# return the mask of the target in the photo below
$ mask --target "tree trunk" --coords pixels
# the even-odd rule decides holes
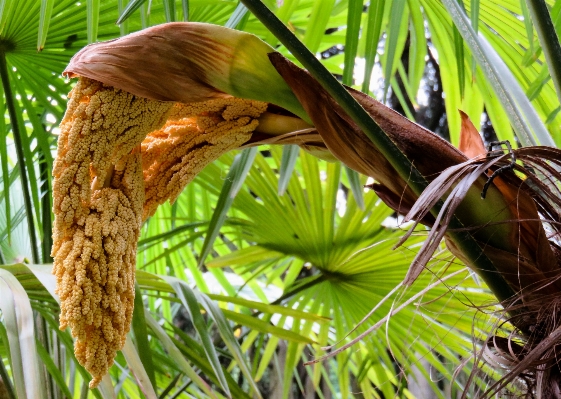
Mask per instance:
[[[408,379],[408,388],[411,393],[418,398],[431,399],[436,399],[437,397],[433,390],[433,389],[421,371],[421,367],[427,370],[431,367],[428,361],[422,358],[416,365],[412,367],[412,373]]]
[[[0,399],[10,399],[10,397],[7,389],[4,382],[0,376]]]

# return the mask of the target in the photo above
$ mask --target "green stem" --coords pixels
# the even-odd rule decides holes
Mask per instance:
[[[360,24],[363,7],[363,0],[349,0],[347,20],[347,33],[345,39],[344,64],[343,77],[343,83],[350,86],[353,84],[353,72],[355,64],[355,59],[357,54],[360,29]]]
[[[42,240],[41,244],[42,254],[42,263],[50,263],[54,260],[51,256],[52,240],[52,214],[51,193],[49,181],[49,169],[43,152],[39,150],[39,164],[41,187],[40,186],[41,198],[42,225]]]
[[[0,361],[0,384],[3,384],[3,386],[0,386],[0,398],[3,394],[6,399],[17,399],[14,390],[13,386],[7,371],[2,361]]]
[[[420,195],[428,185],[427,181],[391,139],[374,121],[370,116],[352,96],[306,47],[260,0],[241,0],[244,5],[257,17],[302,64],[353,120],[391,164],[416,194]],[[469,260],[472,266],[476,268],[481,276],[500,301],[505,303],[515,298],[515,293],[487,256],[474,238],[468,232],[448,232],[449,237]],[[450,230],[459,229],[466,227],[454,215],[449,225]],[[437,215],[443,205],[440,201],[431,211],[432,215]]]
[[[150,381],[155,390],[157,388],[156,379],[154,370],[154,366],[152,356],[152,352],[149,345],[147,327],[145,318],[143,298],[137,281],[135,284],[135,293],[133,314],[132,323],[132,329],[134,333],[136,347],[141,361]]]
[[[8,69],[5,52],[0,51],[0,75],[5,95],[6,103],[8,110],[14,139],[17,158],[19,168],[27,220],[32,252],[32,260],[35,264],[39,263],[39,257],[36,233],[35,228],[32,207],[32,203],[30,194],[26,168],[25,167],[25,159],[22,146],[21,131],[18,122],[14,99],[9,81]]]
[[[561,103],[561,46],[548,9],[544,0],[527,0],[528,7],[547,63],[559,102]]]

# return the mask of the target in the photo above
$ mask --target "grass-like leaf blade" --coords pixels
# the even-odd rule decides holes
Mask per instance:
[[[245,180],[257,152],[257,148],[253,147],[244,150],[235,157],[229,172],[226,177],[210,222],[203,246],[200,254],[199,265],[202,265],[207,255],[209,254],[213,244],[225,220],[234,198]]]
[[[36,346],[37,352],[48,372],[67,398],[72,398],[72,395],[59,369],[51,357],[49,353],[43,346],[40,341],[36,340]]]
[[[33,321],[33,314],[28,296],[25,290],[14,276],[6,270],[0,269],[0,306],[6,327],[10,349],[11,366],[17,394],[19,398],[36,398],[41,397],[41,393],[46,391],[42,385],[39,375],[37,353]]]
[[[281,164],[279,169],[278,192],[280,196],[284,195],[298,159],[299,151],[299,147],[295,145],[284,145],[282,152]]]
[[[86,0],[87,8],[87,37],[88,43],[93,43],[97,41],[97,37],[99,25],[100,0]]]
[[[202,342],[202,346],[222,389],[230,396],[230,391],[213,342],[207,330],[206,322],[201,314],[199,303],[192,289],[184,282],[173,277],[161,277],[172,286],[181,302],[188,312],[195,328]]]
[[[130,0],[129,2],[120,15],[116,22],[117,26],[121,24],[126,20],[138,9],[148,0]]]
[[[141,292],[137,283],[135,287],[135,294],[132,327],[136,343],[136,348],[146,374],[148,377],[153,387],[157,387],[151,349],[149,344],[144,311],[144,305]]]
[[[364,189],[361,183],[359,174],[355,171],[346,166],[345,165],[345,170],[349,183],[350,189],[353,194],[355,201],[360,209],[363,210],[365,209],[364,199],[363,192]]]
[[[157,399],[158,397],[154,389],[155,385],[151,381],[143,362],[140,357],[142,352],[150,352],[149,347],[144,347],[147,349],[138,350],[132,342],[130,335],[127,335],[126,341],[122,351],[123,354],[131,371],[135,378],[139,388],[147,399]],[[143,308],[139,311],[143,314]]]
[[[45,44],[46,40],[52,13],[54,2],[54,0],[41,0],[41,5],[39,19],[39,24],[37,46],[37,50],[40,51],[42,50]]]
[[[171,338],[167,335],[165,331],[151,315],[145,309],[145,318],[148,326],[149,326],[175,363],[183,373],[187,376],[204,392],[212,398],[217,398],[210,387],[197,373],[190,365],[173,342]]]

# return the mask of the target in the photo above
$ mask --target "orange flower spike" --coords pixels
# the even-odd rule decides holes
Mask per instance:
[[[62,122],[57,155],[53,171],[54,179],[53,188],[55,217],[52,254],[54,258],[53,272],[57,281],[56,291],[61,301],[60,328],[71,327],[75,341],[75,353],[78,360],[92,375],[91,388],[97,386],[113,362],[116,352],[121,349],[130,328],[134,297],[134,277],[136,257],[136,245],[141,227],[144,192],[140,155],[134,148],[139,146],[146,134],[162,125],[172,104],[140,98],[83,77],[72,91],[65,116]]]
[[[258,119],[267,109],[267,104],[262,102],[229,98],[188,105],[178,103],[173,109],[167,123],[159,130],[150,133],[142,143],[142,158],[146,196],[144,207],[144,219],[152,215],[160,204],[168,200],[173,202],[189,182],[207,165],[223,154],[242,145],[249,140],[253,132],[259,124]]]
[[[223,36],[224,42],[212,41],[212,35],[235,32],[228,29],[202,24],[172,24],[156,27],[115,41],[88,46],[74,57],[65,73],[69,76],[81,76],[70,96],[66,115],[62,122],[57,156],[54,167],[54,190],[53,271],[57,280],[56,290],[61,300],[60,329],[71,326],[77,360],[92,374],[91,388],[97,386],[113,362],[116,352],[121,349],[130,326],[133,306],[136,247],[142,221],[154,213],[158,205],[175,198],[202,168],[226,152],[248,143],[263,116],[262,137],[267,139],[269,132],[287,134],[291,128],[311,127],[299,118],[267,113],[268,103],[235,98],[221,90],[243,91],[243,79],[229,81],[230,77],[243,74],[243,61],[253,52],[271,49],[253,36],[240,33]],[[177,52],[158,53],[162,49],[178,48],[183,45],[193,50],[208,45],[212,51],[226,51],[223,61],[211,64],[212,58],[192,58],[186,69],[182,63],[186,59]],[[290,90],[267,61],[267,67],[244,77],[258,83],[261,74],[273,71],[286,93],[296,102],[295,111],[302,111]],[[181,41],[175,35],[180,31],[189,33],[190,42]],[[275,90],[262,83],[260,89],[270,97]],[[142,58],[141,63],[131,64],[134,55]],[[195,104],[180,104],[175,101],[194,102],[207,101]],[[228,54],[239,62],[229,64]],[[130,49],[144,49],[131,55]],[[213,79],[217,87],[212,86],[208,79]],[[228,69],[224,75],[220,67]]]

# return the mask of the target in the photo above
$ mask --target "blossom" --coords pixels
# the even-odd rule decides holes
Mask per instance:
[[[122,349],[132,318],[134,295],[134,277],[136,257],[136,245],[141,227],[144,196],[140,144],[147,133],[162,126],[172,104],[142,98],[82,77],[70,94],[67,111],[61,125],[57,157],[54,165],[53,206],[55,217],[52,254],[54,258],[53,272],[57,280],[56,291],[61,301],[60,329],[70,326],[75,340],[75,356],[93,376],[90,387],[95,387],[112,364],[117,350]]]
[[[143,98],[87,78],[81,77],[70,95],[66,115],[62,122],[57,155],[54,168],[54,192],[53,271],[57,280],[56,291],[61,301],[60,329],[70,326],[74,337],[76,358],[92,375],[90,388],[97,386],[112,364],[117,351],[122,349],[132,320],[135,278],[136,248],[142,222],[154,213],[158,206],[168,200],[174,201],[188,183],[208,164],[224,153],[247,142],[258,125],[258,119],[267,109],[267,103],[233,98],[220,98],[192,104],[173,103]]]
[[[149,134],[142,143],[142,159],[146,198],[144,206],[144,218],[151,216],[159,205],[169,200],[173,202],[191,180],[208,164],[230,150],[238,148],[249,140],[259,123],[257,118],[267,110],[267,103],[239,99],[231,97],[187,105],[179,103],[175,105],[167,122],[162,128]]]

